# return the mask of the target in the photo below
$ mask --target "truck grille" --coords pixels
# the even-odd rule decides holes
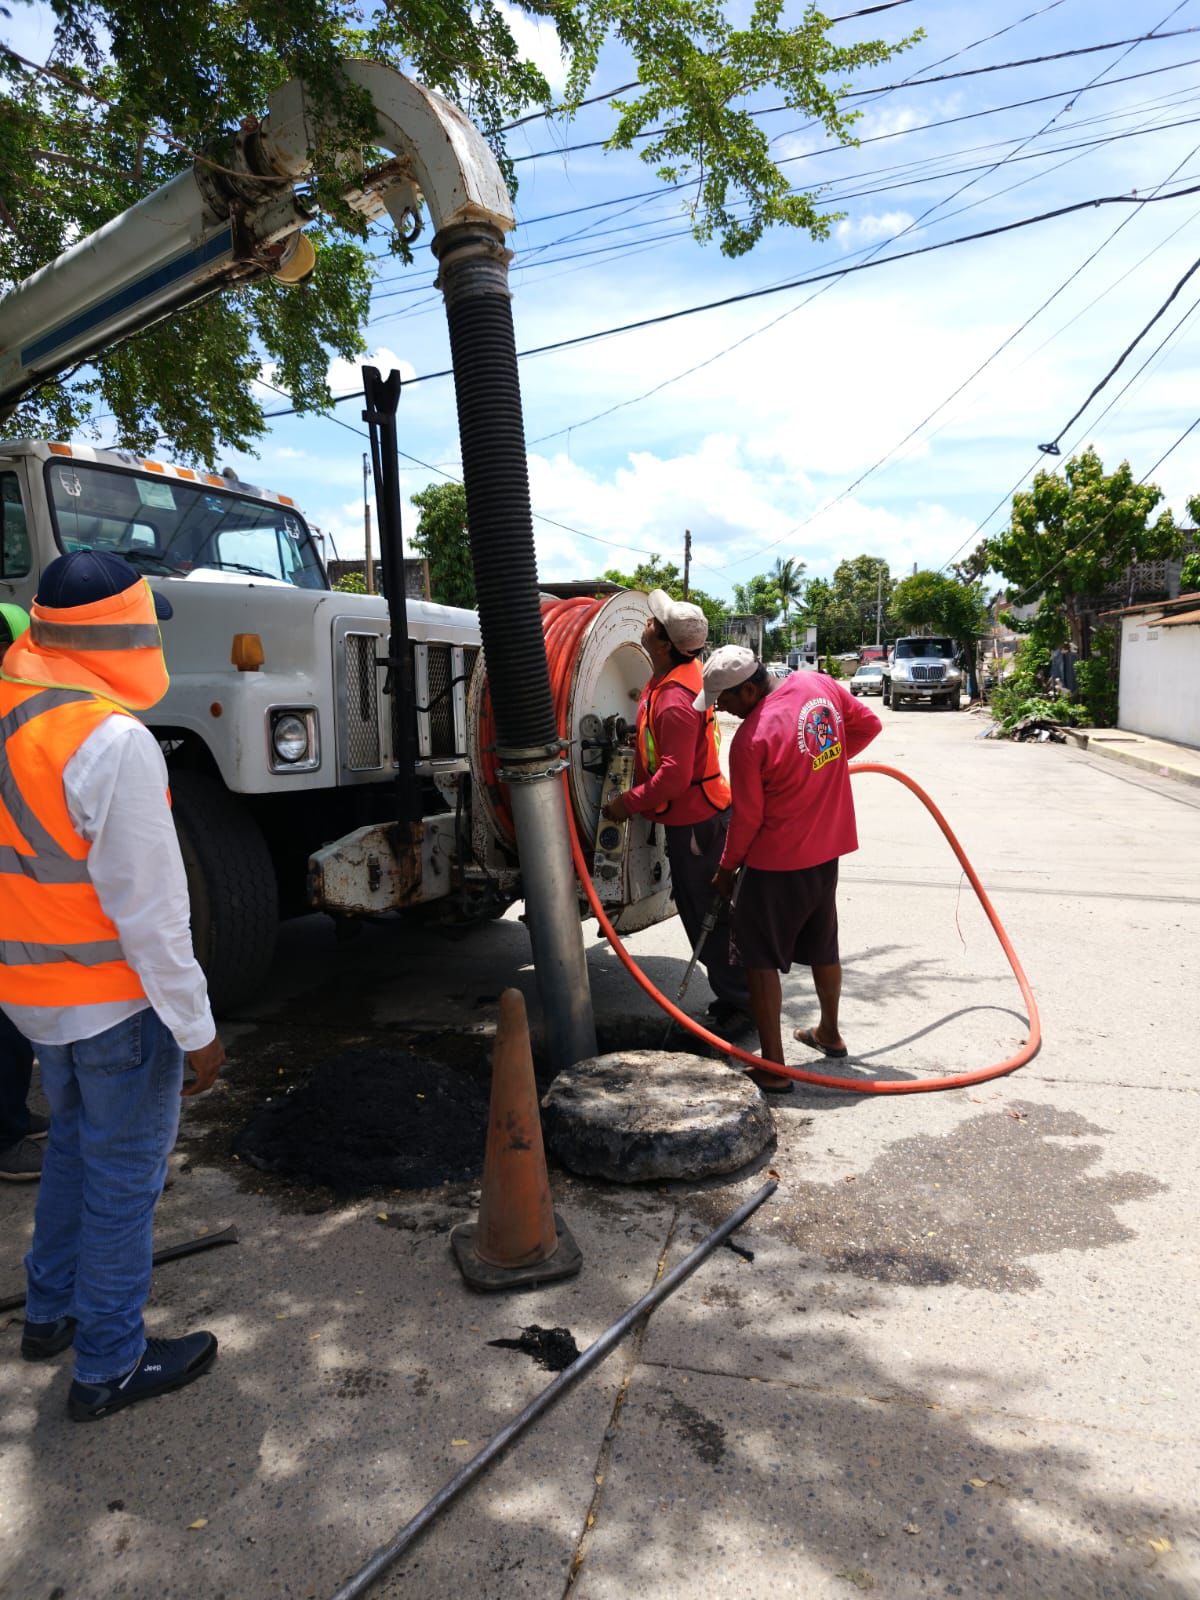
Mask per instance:
[[[452,667],[450,646],[432,644],[428,646],[427,685],[427,698],[425,703],[428,707],[430,740],[430,753],[434,759],[452,757],[458,753],[455,733],[454,702],[451,692]]]
[[[382,765],[379,717],[379,689],[376,657],[382,641],[375,633],[346,633],[345,638],[346,703],[344,764],[353,771],[379,770]]]
[[[944,678],[945,668],[943,664],[928,665],[916,663],[910,668],[912,680],[916,682],[939,682]]]

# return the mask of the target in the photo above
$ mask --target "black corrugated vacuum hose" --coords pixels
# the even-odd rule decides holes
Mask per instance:
[[[555,753],[559,747],[543,638],[514,330],[508,283],[508,253],[498,232],[482,225],[464,224],[444,229],[434,240],[449,327],[478,609],[496,720],[498,750],[503,758],[517,761]]]

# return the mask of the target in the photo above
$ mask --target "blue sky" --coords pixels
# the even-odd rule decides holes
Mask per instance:
[[[802,559],[813,577],[860,553],[886,556],[896,574],[949,561],[1006,496],[1200,254],[1200,193],[1150,204],[1106,206],[841,278],[814,299],[814,287],[792,289],[521,363],[534,511],[540,573],[545,579],[588,576],[656,554],[680,560],[685,527],[693,531],[694,583],[720,596],[782,556]],[[971,6],[912,0],[879,16],[838,24],[838,37],[891,37],[923,26],[925,42],[855,81],[858,90],[1126,39],[1154,28],[1199,30],[1178,37],[863,97],[859,147],[824,152],[829,139],[787,111],[763,120],[796,182],[827,185],[827,207],[847,214],[826,242],[778,230],[736,262],[688,238],[680,195],[657,192],[653,173],[632,154],[555,153],[610,131],[611,108],[589,107],[570,124],[535,121],[512,135],[520,176],[513,284],[519,350],[859,262],[872,250],[879,259],[1082,201],[1200,184],[1200,0],[1162,0],[1152,9],[1084,0],[995,0]],[[1062,437],[1065,448],[1094,442],[1109,467],[1126,457],[1140,478],[1200,413],[1193,306],[1200,294],[1198,273],[1107,389]],[[361,450],[359,404],[349,401],[331,419],[278,418],[255,458],[231,458],[243,476],[294,496],[345,557],[362,555]],[[382,259],[367,339],[372,356],[410,376],[448,367],[448,340],[426,240],[410,269]],[[452,384],[445,378],[413,386],[400,399],[400,448],[452,475],[459,469]],[[1200,428],[1153,474],[1176,511],[1200,486]],[[552,81],[562,82],[554,35],[514,13],[514,28]],[[8,31],[18,49],[46,42],[44,17],[18,11]],[[627,81],[630,64],[609,50],[597,70],[593,93]],[[402,461],[405,493],[421,489],[438,475]],[[335,394],[358,387],[356,371],[338,362],[330,374]],[[1164,337],[1163,347],[1103,418],[1099,414]]]

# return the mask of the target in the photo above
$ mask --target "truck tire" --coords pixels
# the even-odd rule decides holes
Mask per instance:
[[[211,1005],[222,1014],[254,995],[261,988],[273,960],[278,928],[278,892],[271,856],[259,826],[247,810],[214,776],[180,771],[171,776],[173,814],[188,882],[194,951],[207,977]]]

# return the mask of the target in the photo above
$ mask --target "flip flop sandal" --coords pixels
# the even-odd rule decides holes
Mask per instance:
[[[794,1031],[793,1037],[808,1048],[818,1051],[828,1058],[833,1059],[845,1059],[848,1055],[848,1051],[845,1047],[839,1048],[831,1047],[822,1043],[816,1038],[814,1029],[810,1027],[806,1029],[798,1029]]]
[[[784,1095],[792,1093],[794,1088],[794,1080],[785,1076],[760,1069],[748,1069],[747,1076],[763,1093],[771,1095]]]

